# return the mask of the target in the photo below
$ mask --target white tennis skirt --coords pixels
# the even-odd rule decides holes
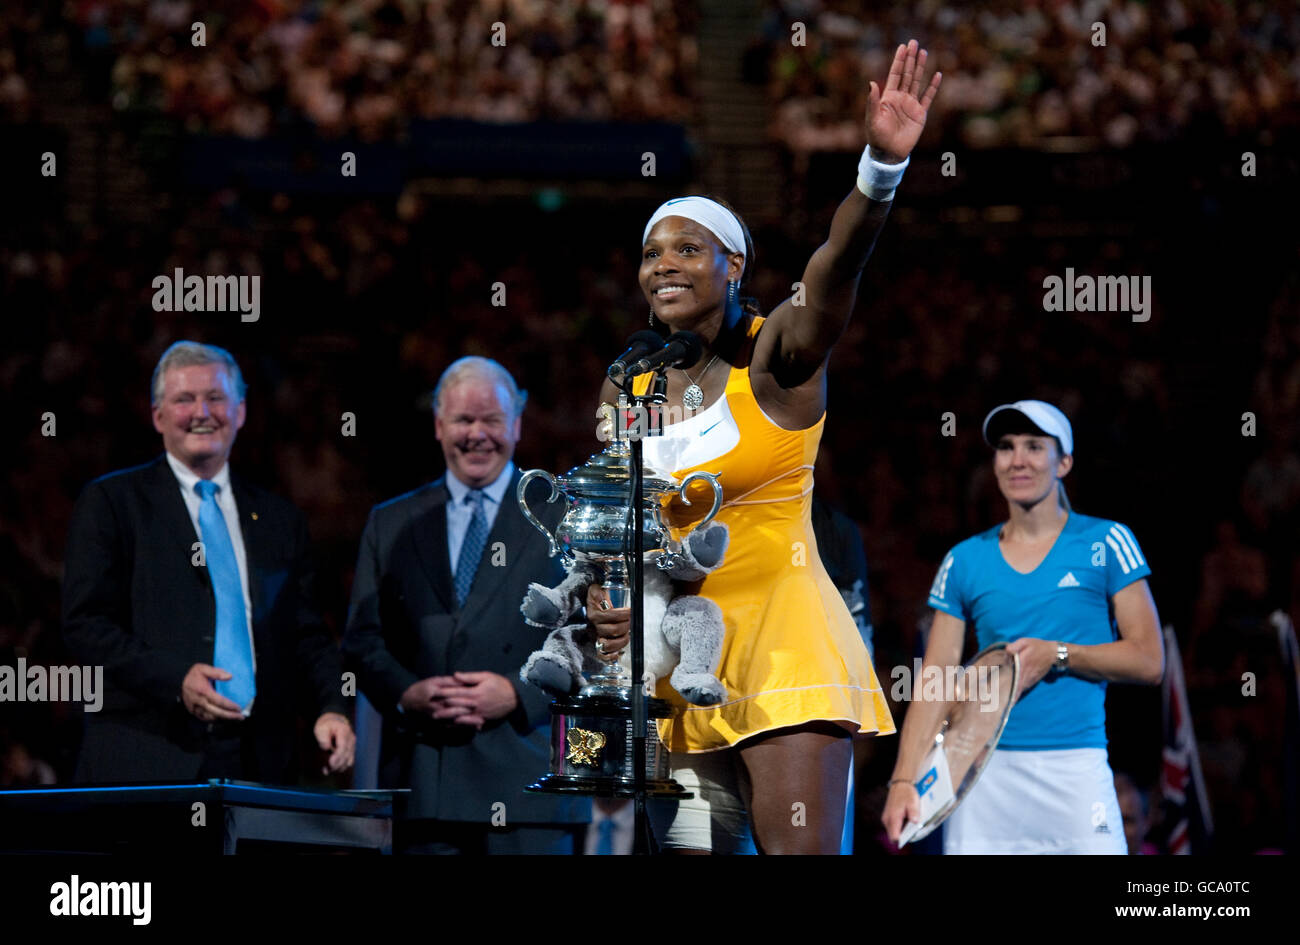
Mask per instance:
[[[1127,854],[1121,815],[1105,748],[1086,748],[1066,750],[1023,751],[997,749],[976,785],[944,824],[944,854]]]

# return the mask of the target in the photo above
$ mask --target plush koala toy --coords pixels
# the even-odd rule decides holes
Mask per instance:
[[[648,556],[645,570],[645,629],[644,652],[646,689],[652,691],[658,679],[671,671],[671,683],[687,702],[698,705],[716,705],[726,698],[726,688],[715,674],[721,655],[724,627],[721,610],[713,601],[694,595],[675,596],[674,581],[696,582],[720,566],[730,537],[725,524],[713,522],[690,533],[666,571]],[[585,675],[597,673],[607,666],[595,653],[595,639],[585,623],[565,624],[584,604],[588,585],[603,580],[601,569],[579,552],[562,583],[552,589],[531,583],[520,608],[527,622],[534,626],[554,628],[541,648],[529,656],[521,671],[521,679],[555,695],[571,695],[585,684]]]

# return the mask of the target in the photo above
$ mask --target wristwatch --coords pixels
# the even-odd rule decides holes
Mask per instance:
[[[1061,675],[1067,672],[1069,667],[1069,652],[1067,644],[1058,642],[1056,646],[1056,659],[1052,667],[1053,675]]]

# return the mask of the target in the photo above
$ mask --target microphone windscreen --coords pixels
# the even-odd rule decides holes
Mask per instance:
[[[684,349],[683,355],[673,365],[682,369],[689,369],[695,366],[700,359],[703,351],[702,341],[696,333],[688,331],[679,331],[670,336],[666,343],[671,344],[676,342],[682,345]]]
[[[642,354],[656,350],[663,345],[665,340],[660,333],[650,329],[644,329],[634,333],[627,338],[625,344],[626,349],[642,348]]]

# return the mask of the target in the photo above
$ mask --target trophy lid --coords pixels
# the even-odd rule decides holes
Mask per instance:
[[[615,442],[600,453],[592,455],[585,464],[572,468],[561,478],[565,485],[579,490],[615,488],[626,489],[630,482],[630,463],[631,455],[625,443]],[[643,471],[643,488],[646,494],[660,494],[675,491],[679,484],[670,477],[666,477],[651,468]]]

